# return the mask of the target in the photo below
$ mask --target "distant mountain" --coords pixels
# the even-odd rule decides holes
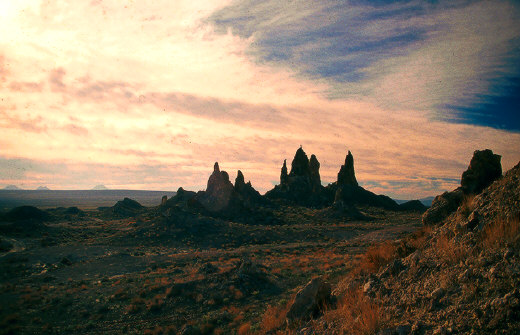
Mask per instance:
[[[7,186],[2,189],[5,190],[21,190],[21,188],[20,188],[15,185],[7,185]]]
[[[108,188],[106,186],[102,185],[97,185],[91,190],[108,190]]]
[[[35,190],[50,190],[48,187],[44,186],[40,186]]]
[[[418,199],[422,204],[428,207],[430,207],[434,198],[434,196],[429,196],[431,197],[427,197],[419,199]],[[408,200],[392,199],[399,204],[402,204],[407,202],[411,200]]]

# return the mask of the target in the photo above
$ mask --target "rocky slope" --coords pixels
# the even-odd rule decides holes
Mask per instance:
[[[512,334],[520,331],[520,163],[502,177],[496,173],[488,174],[485,170],[497,170],[495,165],[491,167],[476,163],[481,153],[476,151],[469,168],[475,174],[489,176],[483,179],[476,178],[476,183],[487,185],[478,193],[479,188],[471,186],[456,190],[462,194],[454,209],[433,225],[429,220],[421,230],[403,239],[374,246],[361,257],[351,272],[334,289],[329,297],[319,297],[321,303],[328,301],[325,314],[310,321],[302,316],[298,324],[292,316],[286,321],[299,334],[496,334]],[[487,156],[497,161],[497,155],[487,152]],[[445,195],[436,200],[449,203]],[[465,172],[462,179],[467,181]],[[432,214],[427,212],[425,218]]]

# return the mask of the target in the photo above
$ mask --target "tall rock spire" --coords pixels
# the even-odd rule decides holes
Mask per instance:
[[[338,186],[347,185],[359,186],[355,176],[354,166],[354,162],[353,157],[350,151],[349,150],[345,160],[345,164],[341,166],[341,168],[338,174],[338,178],[337,182]]]
[[[286,159],[285,158],[283,165],[281,169],[280,182],[281,185],[287,185],[288,183],[288,172],[286,163]]]

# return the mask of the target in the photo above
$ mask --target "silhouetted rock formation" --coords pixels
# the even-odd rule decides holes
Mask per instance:
[[[420,200],[410,200],[412,201],[408,201],[399,205],[399,209],[401,210],[412,211],[424,212],[427,208]]]
[[[251,182],[246,183],[242,172],[239,169],[234,185],[230,182],[228,173],[220,170],[218,163],[215,163],[213,173],[209,178],[206,191],[202,191],[197,193],[192,204],[194,207],[198,204],[210,212],[234,215],[238,215],[256,205],[265,203],[263,197],[252,187]]]
[[[493,153],[490,149],[479,151],[475,151],[468,168],[462,175],[461,180],[461,185],[462,189],[465,194],[479,194],[484,188],[488,186],[494,181],[502,176],[501,156]]]
[[[50,215],[46,212],[39,209],[33,206],[21,206],[13,209],[8,212],[4,215],[3,220],[10,222],[23,221],[46,221],[50,219]]]
[[[138,202],[132,199],[125,197],[122,201],[118,201],[115,205],[109,208],[106,212],[108,214],[112,214],[118,217],[131,217],[141,213],[145,208]]]
[[[328,192],[334,195],[334,207],[338,209],[346,209],[351,208],[352,205],[362,205],[378,207],[393,210],[398,210],[400,209],[398,204],[390,198],[384,195],[377,195],[359,186],[355,176],[354,167],[354,161],[352,153],[349,150],[345,159],[345,164],[341,166],[337,181],[327,187]]]
[[[486,187],[490,185],[493,181],[501,177],[502,171],[500,162],[501,156],[493,154],[491,150],[487,149],[482,151],[476,150],[471,160],[468,168],[462,175],[460,187],[450,192],[446,192],[440,195],[435,197],[430,208],[422,215],[422,221],[424,225],[433,225],[441,222],[459,207],[463,202],[464,198],[470,196],[478,194]]]
[[[249,180],[246,184],[244,181],[244,177],[241,171],[238,169],[237,176],[235,182],[234,188],[237,194],[240,199],[245,205],[249,207],[253,206],[257,204],[261,204],[266,202],[259,192],[255,190],[252,186]]]
[[[338,172],[337,184],[342,186],[345,185],[349,185],[358,186],[358,183],[355,176],[354,166],[354,162],[353,157],[350,151],[349,150],[345,160],[345,164],[341,166],[339,173]]]
[[[171,207],[180,204],[185,205],[196,196],[196,192],[184,190],[182,187],[179,187],[175,195],[169,199],[167,199],[165,203],[160,207]]]
[[[321,184],[321,178],[319,172],[320,164],[315,155],[311,155],[310,161],[301,146],[296,152],[293,160],[291,164],[291,172],[287,174],[286,160],[285,159],[281,170],[280,185],[276,185],[274,189],[266,193],[266,197],[270,199],[282,199],[291,201],[301,205],[318,206],[325,205],[329,202],[324,193],[324,188]]]
[[[234,190],[232,183],[230,182],[228,173],[220,170],[218,163],[217,161],[214,165],[214,170],[208,181],[206,191],[197,193],[196,199],[203,207],[212,212],[216,212],[224,210],[229,206]]]
[[[285,159],[282,167],[281,169],[280,184],[280,185],[284,186],[288,185],[289,180],[288,177],[288,172],[286,162],[286,160]]]

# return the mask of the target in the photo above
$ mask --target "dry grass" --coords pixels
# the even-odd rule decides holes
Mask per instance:
[[[469,251],[466,247],[456,244],[445,235],[440,235],[437,239],[433,250],[435,250],[439,258],[445,261],[448,265],[457,264],[466,259],[469,255]]]
[[[251,324],[248,322],[243,324],[238,328],[237,334],[240,335],[246,335],[251,334]]]
[[[514,242],[518,239],[520,232],[520,213],[510,219],[500,218],[493,223],[486,226],[484,229],[482,236],[482,243],[484,247],[489,248],[499,248],[504,246],[509,243]]]
[[[284,305],[278,306],[269,306],[264,313],[260,324],[261,332],[262,334],[271,333],[275,331],[283,328],[286,324],[285,319],[286,321],[286,315],[288,311],[289,307],[289,302]]]
[[[363,254],[359,262],[359,263],[354,271],[354,274],[366,273],[374,273],[378,271],[380,267],[387,264],[396,258],[396,246],[392,243],[388,241],[385,241],[368,248],[364,255]]]
[[[375,334],[381,325],[382,319],[382,313],[378,305],[373,302],[370,298],[366,296],[359,290],[355,290],[349,292],[341,298],[336,309],[325,311],[324,318],[329,325],[333,325],[338,334]],[[327,329],[321,329],[323,323],[316,323],[312,326],[317,333],[327,333]]]

